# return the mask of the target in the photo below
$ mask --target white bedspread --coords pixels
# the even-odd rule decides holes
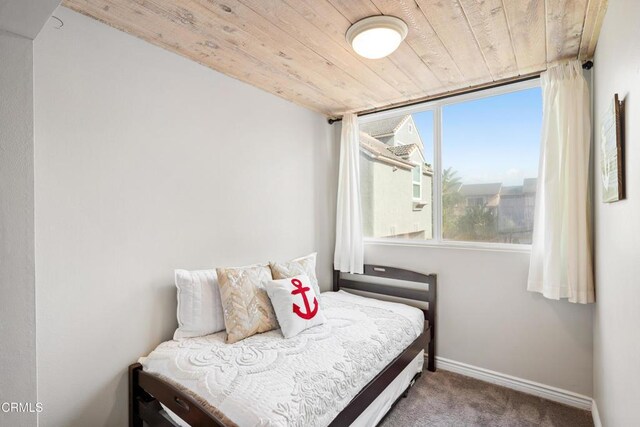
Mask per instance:
[[[166,342],[158,346],[148,357],[139,359],[145,371],[166,377],[195,393],[226,415],[231,420],[241,426],[327,426],[362,388],[419,336],[423,329],[423,315],[420,310],[406,305],[376,300],[339,292],[323,292],[321,306],[327,318],[327,323],[307,330],[294,338],[284,339],[279,330],[257,335],[233,344],[225,344],[225,332],[197,338]]]

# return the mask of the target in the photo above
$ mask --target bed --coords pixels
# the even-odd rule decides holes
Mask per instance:
[[[435,371],[435,339],[436,277],[390,267],[366,265],[364,275],[344,277],[336,271],[332,291],[321,294],[321,305],[327,319],[327,323],[307,330],[294,338],[284,340],[278,330],[256,335],[233,344],[226,344],[224,332],[180,341],[169,341],[161,344],[148,356],[129,367],[130,426],[143,426],[143,421],[150,426],[341,426],[367,426],[377,424],[399,398],[404,395],[422,372],[425,349],[428,349],[428,370]],[[384,295],[428,303],[423,309],[348,293],[344,290]],[[406,287],[379,282],[379,278],[412,282]]]

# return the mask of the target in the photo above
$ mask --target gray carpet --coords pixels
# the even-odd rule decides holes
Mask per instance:
[[[555,426],[571,427],[594,426],[590,412],[570,407],[509,389],[445,371],[440,370],[435,373],[426,371],[409,392],[408,397],[400,400],[379,426],[385,427],[406,426],[498,426],[502,427]]]

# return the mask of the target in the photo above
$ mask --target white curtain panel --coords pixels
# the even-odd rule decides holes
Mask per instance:
[[[363,274],[363,262],[362,213],[360,193],[359,154],[359,126],[357,116],[353,114],[345,114],[342,119],[342,125],[337,206],[336,231],[336,239],[334,259],[334,268],[342,272]]]
[[[574,303],[594,303],[594,289],[592,263],[590,226],[589,163],[591,130],[589,93],[580,62],[573,61],[567,64],[553,67],[541,75],[543,103],[543,124],[541,150],[534,220],[534,225],[528,285],[528,290],[538,292],[551,299],[567,298]]]

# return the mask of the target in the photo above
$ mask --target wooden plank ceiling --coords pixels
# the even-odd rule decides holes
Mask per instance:
[[[608,0],[63,0],[65,6],[202,64],[325,115],[335,117],[347,112],[360,112],[451,93],[470,87],[483,86],[543,71],[551,64],[568,59],[587,59],[592,57]],[[356,55],[345,40],[345,33],[351,24],[365,17],[379,14],[398,16],[408,24],[410,33],[395,53],[384,59],[370,60]]]

